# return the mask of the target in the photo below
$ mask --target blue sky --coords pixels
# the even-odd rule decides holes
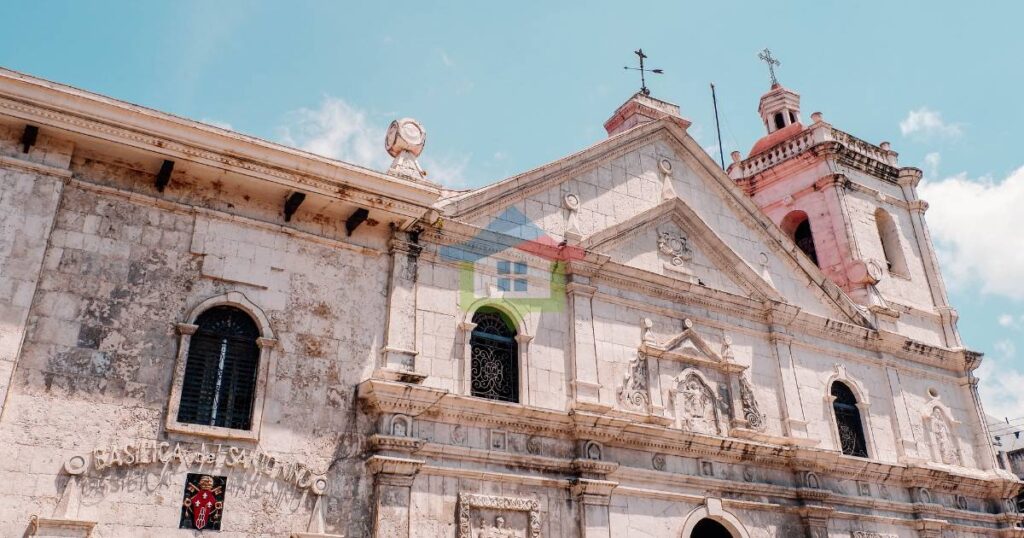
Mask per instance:
[[[1024,41],[1019,38],[1024,3],[989,2],[984,10],[965,2],[732,2],[450,2],[438,7],[422,2],[382,2],[375,6],[336,2],[69,2],[24,2],[5,10],[4,32],[0,32],[0,65],[151,107],[372,166],[387,166],[381,143],[384,129],[393,117],[412,116],[424,123],[429,139],[423,163],[434,179],[458,187],[481,185],[576,151],[603,138],[602,121],[639,86],[635,76],[621,67],[634,61],[632,51],[640,46],[666,74],[648,81],[654,95],[679,104],[694,136],[707,148],[715,145],[709,82],[718,88],[725,149],[747,151],[762,132],[755,106],[770,82],[756,52],[769,46],[780,60],[779,81],[802,94],[804,118],[819,110],[829,122],[870,142],[891,141],[903,164],[918,166],[927,172],[921,195],[932,204],[928,216],[967,346],[987,353],[982,390],[988,411],[999,416],[1024,416],[1024,288],[1016,282],[1024,275],[1024,153],[1024,110],[1019,100],[1024,81]]]

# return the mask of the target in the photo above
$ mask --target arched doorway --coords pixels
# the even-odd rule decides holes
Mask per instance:
[[[720,523],[710,518],[706,518],[699,521],[694,528],[689,538],[734,538],[727,528]]]

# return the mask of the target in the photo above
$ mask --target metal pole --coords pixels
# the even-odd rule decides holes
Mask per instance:
[[[710,83],[712,93],[715,117],[716,127],[720,157],[720,162],[723,170],[725,170],[724,157],[724,150],[722,146],[722,142],[717,105],[717,101],[714,83]]]

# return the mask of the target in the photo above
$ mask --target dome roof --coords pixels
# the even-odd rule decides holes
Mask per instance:
[[[776,145],[788,139],[796,136],[804,130],[804,126],[800,123],[796,122],[763,137],[756,142],[748,154],[748,158],[759,153],[763,152]]]

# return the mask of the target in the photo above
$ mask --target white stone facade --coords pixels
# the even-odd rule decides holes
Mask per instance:
[[[908,170],[879,155],[896,176],[881,182],[865,162],[838,180],[811,159],[799,167],[781,156],[768,167],[752,157],[723,173],[690,136],[676,106],[637,95],[608,121],[611,138],[572,156],[478,190],[450,193],[424,180],[408,148],[390,175],[329,160],[7,71],[0,71],[0,398],[0,474],[10,486],[0,493],[0,536],[194,536],[179,525],[188,474],[225,477],[220,536],[696,537],[709,521],[732,537],[1024,536],[1010,504],[1021,482],[997,467],[971,373],[981,358],[960,345]],[[251,427],[240,429],[178,422],[185,364],[201,312],[226,304],[246,312],[259,331]],[[494,312],[513,325],[506,342],[518,377],[505,402],[476,397],[477,313]],[[873,213],[881,204],[903,239],[906,277],[851,281],[857,260],[882,260]],[[812,264],[777,225],[792,207],[827,216],[851,234],[814,230],[823,270]],[[860,412],[866,457],[843,455],[831,388],[837,382],[851,389]],[[793,160],[821,143],[854,144],[820,121]],[[748,196],[750,180],[770,168],[792,171],[791,181],[771,184]],[[25,125],[39,127],[38,138],[25,147]]]

